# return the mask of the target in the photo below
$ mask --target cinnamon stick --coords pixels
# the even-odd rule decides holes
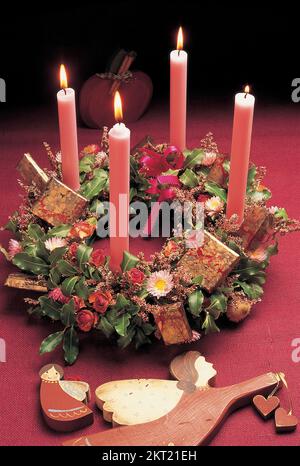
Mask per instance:
[[[118,74],[122,74],[127,72],[132,64],[136,57],[136,52],[132,51],[125,56],[123,61],[118,72]],[[109,94],[112,95],[117,91],[120,86],[121,82],[119,80],[115,80],[112,84],[111,88],[110,89]]]

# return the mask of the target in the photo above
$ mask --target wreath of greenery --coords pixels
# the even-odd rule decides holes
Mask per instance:
[[[299,230],[299,222],[289,219],[285,209],[275,207],[267,208],[266,203],[271,196],[270,191],[261,183],[266,169],[252,165],[249,169],[247,193],[247,206],[257,204],[268,209],[269,222],[257,248],[250,251],[243,248],[236,230],[235,219],[226,220],[224,213],[226,206],[228,179],[230,163],[227,157],[219,153],[210,133],[201,142],[200,147],[180,153],[174,148],[165,144],[153,146],[150,142],[131,156],[131,200],[142,200],[148,202],[159,199],[203,201],[205,206],[205,228],[241,256],[239,263],[212,293],[207,293],[201,286],[202,276],[192,278],[188,273],[183,274],[176,271],[178,262],[186,252],[184,238],[168,238],[163,248],[148,261],[141,252],[137,257],[126,251],[122,264],[122,274],[113,273],[109,268],[109,260],[100,249],[93,249],[92,245],[96,237],[96,222],[103,213],[101,209],[102,203],[109,198],[109,182],[107,133],[105,129],[101,144],[86,146],[80,155],[80,169],[81,193],[89,202],[86,212],[74,225],[63,224],[53,228],[32,214],[31,207],[40,194],[35,185],[23,186],[25,193],[21,207],[10,218],[6,228],[14,233],[16,239],[10,240],[8,251],[1,249],[8,259],[19,269],[36,277],[41,283],[45,283],[48,291],[36,299],[25,298],[30,316],[61,322],[62,329],[51,334],[41,343],[40,354],[50,352],[62,343],[65,360],[68,364],[74,364],[79,352],[79,336],[98,332],[115,341],[123,349],[133,341],[136,348],[160,336],[152,315],[155,308],[178,302],[183,304],[190,325],[193,330],[193,341],[201,334],[219,331],[216,321],[225,315],[236,323],[249,314],[252,305],[261,299],[270,257],[277,252],[277,235]],[[49,146],[45,145],[53,169],[47,174],[61,179],[60,154],[53,154]],[[163,290],[157,291],[153,279],[156,275],[163,280]],[[164,178],[158,175],[176,177],[177,183],[164,184]]]

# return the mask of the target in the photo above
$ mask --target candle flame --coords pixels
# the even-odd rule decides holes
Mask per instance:
[[[61,64],[60,67],[60,87],[63,89],[69,88],[68,87],[67,75],[66,70],[64,64]]]
[[[177,49],[178,51],[183,49],[183,31],[181,26],[178,31],[177,40]]]
[[[114,97],[114,113],[115,119],[119,124],[123,119],[122,102],[120,94],[117,90]]]
[[[250,91],[250,86],[248,85],[246,85],[244,89],[244,91],[247,95]]]

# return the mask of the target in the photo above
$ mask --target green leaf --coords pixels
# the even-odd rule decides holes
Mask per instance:
[[[62,283],[61,287],[62,291],[65,296],[69,296],[72,295],[74,288],[79,278],[78,276],[74,276],[72,277],[66,278]]]
[[[83,276],[76,285],[75,288],[75,294],[79,297],[85,300],[87,299],[90,293],[89,290],[88,286],[85,285],[85,279]]]
[[[131,316],[127,313],[124,313],[118,318],[114,326],[116,331],[119,335],[124,337],[127,333],[127,329],[130,323]]]
[[[220,332],[220,330],[217,326],[215,322],[215,320],[208,312],[201,328],[205,330],[205,334]]]
[[[48,284],[49,288],[57,287],[59,284],[61,279],[61,275],[56,266],[50,270]],[[50,285],[49,283],[50,280]]]
[[[84,244],[82,244],[78,247],[77,254],[77,259],[80,270],[84,271],[84,266],[87,262],[88,263],[90,257],[93,250],[93,248],[88,246]]]
[[[48,250],[46,248],[43,241],[39,239],[37,242],[36,253],[37,256],[43,259],[47,262],[49,262],[49,258],[50,254]]]
[[[223,293],[219,291],[214,291],[216,292],[212,294],[210,298],[210,304],[208,308],[206,309],[214,318],[218,318],[220,313],[226,312],[227,304],[227,298]]]
[[[124,309],[131,304],[131,303],[132,302],[125,298],[123,294],[119,294],[117,295],[116,304],[112,308],[118,311]]]
[[[269,200],[272,196],[272,195],[271,191],[266,188],[261,191],[253,191],[249,193],[249,195],[252,201],[256,202],[256,203]]]
[[[249,169],[248,173],[247,182],[247,191],[251,190],[252,189],[252,185],[255,180],[255,178],[257,174],[257,168],[254,166],[253,166]]]
[[[251,299],[259,299],[263,294],[263,289],[259,284],[253,283],[248,283],[237,280],[234,282],[234,286],[238,286],[243,289],[244,293]]]
[[[39,225],[35,224],[29,224],[27,231],[28,236],[32,239],[37,240],[46,238],[45,237],[45,233],[41,227]]]
[[[187,168],[179,178],[182,183],[186,186],[192,188],[198,186],[199,182],[198,178],[195,173],[192,170],[188,169]]]
[[[146,322],[147,323],[143,323],[142,326],[143,332],[148,336],[152,334],[152,333],[156,331],[156,327],[152,325],[151,324]]]
[[[130,270],[136,266],[138,264],[139,260],[137,257],[131,254],[127,251],[125,251],[123,255],[123,260],[121,266],[122,271],[125,272]]]
[[[81,194],[85,197],[90,200],[99,195],[104,188],[106,184],[108,177],[108,175],[106,171],[100,168],[94,170],[94,176],[92,180],[83,183],[81,187]]]
[[[146,344],[151,344],[151,339],[146,336],[142,329],[138,328],[136,329],[135,338],[135,345],[136,349]]]
[[[203,149],[194,149],[193,151],[188,154],[186,158],[184,163],[184,167],[185,169],[189,168],[193,168],[195,166],[200,164],[205,154]]]
[[[195,277],[191,280],[191,284],[192,283],[196,285],[201,285],[201,284],[203,281],[203,276],[201,275],[199,275]]]
[[[79,172],[82,173],[87,173],[91,172],[96,160],[94,155],[90,154],[92,155],[87,155],[83,157],[80,161],[79,166]]]
[[[62,307],[61,314],[61,319],[62,323],[66,326],[69,326],[74,324],[76,319],[75,318],[75,308],[73,299],[66,304]]]
[[[64,335],[63,349],[64,351],[64,358],[67,363],[71,365],[75,362],[78,356],[79,352],[79,339],[76,331],[73,325],[69,329],[67,329]]]
[[[280,208],[275,212],[274,216],[277,218],[280,218],[284,220],[288,220],[288,215],[285,208]]]
[[[48,231],[47,236],[52,237],[59,237],[63,238],[67,237],[72,227],[72,225],[66,224],[62,224],[60,225],[55,227]]]
[[[13,232],[11,233],[16,233],[17,231],[17,221],[14,219],[18,217],[18,212],[14,212],[14,213],[5,226],[4,229]]]
[[[102,316],[100,319],[99,323],[97,325],[97,329],[101,330],[106,337],[109,338],[113,334],[115,330],[114,328],[106,318],[105,316]]]
[[[202,291],[198,290],[197,290],[192,293],[191,294],[188,299],[189,305],[189,307],[191,314],[198,317],[200,315],[204,298]]]
[[[68,248],[66,247],[61,247],[54,249],[51,253],[49,259],[51,265],[56,264],[59,260],[63,258],[63,257],[67,251]]]
[[[121,349],[125,349],[132,341],[133,338],[135,334],[135,330],[134,328],[130,328],[128,331],[126,336],[122,337],[120,337],[117,341],[118,345]]]
[[[67,262],[68,261],[63,260],[59,260],[56,265],[57,269],[62,275],[66,277],[71,276],[75,276],[73,275],[77,274],[77,269]]]
[[[133,198],[137,195],[137,189],[133,187],[130,188],[130,193],[129,202],[132,202]]]
[[[40,346],[40,351],[39,349],[40,354],[42,354],[53,351],[58,345],[62,342],[64,334],[64,331],[60,331],[50,335],[43,340]]]
[[[49,267],[46,263],[45,261],[40,258],[32,256],[26,253],[22,252],[15,255],[12,261],[14,265],[15,265],[24,271],[30,272],[37,275],[47,275],[49,271]]]
[[[226,203],[227,201],[227,195],[226,190],[220,187],[219,185],[212,181],[207,181],[205,184],[205,190],[209,193],[215,196],[218,196],[222,201]]]
[[[54,301],[46,296],[41,296],[39,299],[40,306],[42,311],[43,311],[43,315],[45,315],[54,320],[60,320],[60,314],[61,304]]]

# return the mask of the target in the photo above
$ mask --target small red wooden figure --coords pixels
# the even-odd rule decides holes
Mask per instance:
[[[68,432],[80,429],[93,423],[93,413],[86,404],[90,400],[89,387],[87,383],[79,381],[62,381],[63,373],[63,369],[59,365],[53,364],[48,364],[41,369],[39,373],[41,378],[40,399],[43,414],[45,421],[49,427],[57,431]]]

